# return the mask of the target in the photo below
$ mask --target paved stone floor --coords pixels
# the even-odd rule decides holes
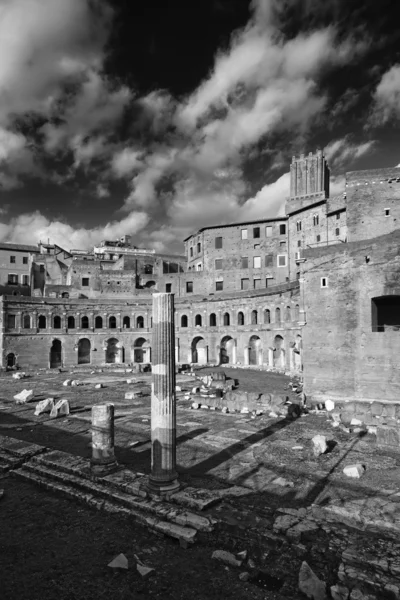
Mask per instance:
[[[400,531],[400,463],[398,455],[377,450],[375,436],[362,431],[349,431],[339,427],[334,428],[326,412],[310,413],[295,420],[272,418],[265,414],[255,418],[247,414],[224,414],[219,411],[191,408],[192,400],[185,400],[185,392],[194,386],[193,378],[179,376],[177,382],[182,389],[177,401],[177,462],[181,481],[191,486],[213,490],[232,488],[229,502],[223,503],[215,510],[230,516],[233,526],[238,525],[244,537],[247,524],[264,517],[272,524],[278,510],[294,511],[292,522],[284,521],[283,533],[288,530],[297,543],[305,532],[309,535],[316,527],[309,520],[304,524],[296,511],[303,508],[310,512],[315,504],[324,512],[323,518],[330,522],[343,522],[359,531],[372,531],[383,527],[388,538],[397,536]],[[0,434],[22,439],[85,457],[90,457],[90,408],[95,403],[109,401],[115,404],[116,455],[120,463],[128,465],[137,472],[148,473],[150,469],[150,376],[110,372],[94,373],[53,373],[45,372],[16,382],[7,372],[0,380]],[[262,392],[283,393],[294,399],[288,388],[289,378],[278,374],[237,370],[226,373],[240,380],[239,388]],[[50,420],[48,415],[34,417],[34,407],[37,401],[46,397],[65,398],[70,401],[71,413],[68,417]],[[317,434],[326,435],[330,451],[316,458],[313,453],[311,439]],[[360,462],[366,469],[361,479],[350,479],[343,474],[343,467]],[[33,402],[17,406],[12,396],[23,389],[32,389],[35,395]],[[359,553],[353,549],[363,544],[357,537],[350,546],[347,537],[343,549],[350,555]],[[84,384],[76,387],[62,387],[65,378],[75,378]],[[124,399],[126,391],[139,391],[143,394],[133,401]],[[103,383],[104,389],[95,389],[96,383]],[[126,378],[134,378],[136,383],[128,384]],[[310,520],[321,518],[321,513]]]

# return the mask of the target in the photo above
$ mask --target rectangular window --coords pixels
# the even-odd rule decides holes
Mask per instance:
[[[272,235],[272,230],[273,230],[272,226],[266,226],[266,237],[271,237]]]
[[[89,278],[82,278],[82,287],[86,287],[89,286]]]
[[[272,277],[267,277],[265,281],[265,287],[268,288],[271,284],[272,286],[274,281]]]
[[[243,269],[247,269],[248,267],[248,257],[241,257],[241,268]]]
[[[197,253],[201,253],[201,243],[199,243],[201,242],[197,243]]]
[[[302,225],[301,221],[297,221],[296,224],[296,229],[298,232],[301,231],[302,227]]]
[[[301,240],[298,240],[297,243],[297,247],[301,247]]]
[[[18,284],[18,275],[14,274],[8,274],[8,284]]]
[[[281,242],[280,243],[280,249],[281,251],[286,250],[286,243],[287,242],[283,241]]]
[[[186,282],[186,292],[188,293],[192,293],[193,291],[193,282]]]
[[[254,290],[255,289],[261,289],[261,278],[254,278],[253,283]]]
[[[248,233],[247,229],[242,229],[241,232],[241,239],[248,239]]]
[[[249,289],[249,280],[248,278],[245,278],[241,279],[241,288],[242,290],[246,290]]]
[[[319,243],[321,239],[321,236],[319,235],[317,235],[316,238],[317,243]]]
[[[223,237],[216,237],[215,240],[215,248],[217,249],[221,249],[223,247],[222,238]]]
[[[7,320],[7,327],[10,329],[15,328],[16,324],[16,316],[14,315],[9,314]]]
[[[335,230],[335,235],[338,236],[340,235],[340,230],[341,229],[337,228]]]
[[[287,263],[287,256],[285,255],[278,255],[277,259],[278,259],[277,265],[279,266],[277,267],[286,267]]]
[[[197,271],[202,271],[202,263],[200,262],[201,263],[197,263],[196,268]]]
[[[215,270],[222,270],[223,268],[223,259],[215,259]]]
[[[273,265],[273,255],[271,254],[267,254],[269,255],[265,255],[265,267],[272,267]]]
[[[256,244],[254,244],[254,249],[260,249],[260,244],[258,243]]]
[[[286,224],[281,224],[280,223],[279,228],[280,235],[285,235],[286,233]]]
[[[29,285],[29,275],[22,275],[21,280],[23,285]]]
[[[216,291],[222,291],[223,289],[223,281],[216,281],[215,283],[215,287]]]
[[[28,257],[23,257],[23,264],[28,264]]]
[[[340,219],[340,213],[338,213],[337,212],[336,217],[337,220]]]
[[[190,247],[190,257],[193,257],[193,247]]]
[[[325,288],[328,287],[328,278],[326,277],[322,277],[321,280],[321,288]]]
[[[10,256],[10,263],[15,264],[16,260],[16,257],[14,256]]]
[[[260,256],[257,256],[253,257],[253,268],[261,268],[261,258]]]
[[[253,230],[253,238],[260,238],[260,227],[254,227]]]
[[[390,208],[385,208],[385,216],[390,216]]]
[[[172,284],[170,283],[166,283],[165,289],[166,293],[171,293],[172,288]]]

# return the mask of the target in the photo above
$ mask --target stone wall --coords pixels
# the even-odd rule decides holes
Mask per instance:
[[[374,324],[374,311],[372,299],[383,296],[391,298],[392,304],[400,293],[400,231],[368,241],[344,244],[309,250],[304,253],[306,260],[301,280],[307,324],[303,329],[304,353],[304,392],[314,401],[331,400],[343,400],[398,401],[400,389],[400,331],[390,325],[380,331]]]

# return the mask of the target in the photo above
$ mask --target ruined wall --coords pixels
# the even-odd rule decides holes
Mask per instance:
[[[296,264],[296,256],[309,246],[313,246],[326,245],[327,239],[327,229],[326,200],[318,204],[294,213],[289,216],[288,223],[289,254],[290,276],[291,280],[296,277],[299,270]]]
[[[378,331],[373,325],[373,298],[389,296],[393,299],[400,294],[400,231],[373,240],[333,246],[306,251],[302,282],[307,323],[303,330],[304,352],[304,382],[306,395],[316,401],[329,399],[346,400],[387,400],[398,401],[400,389],[400,316],[398,330],[390,327],[384,331]],[[327,287],[321,287],[321,278],[326,278]]]
[[[348,238],[350,242],[365,239],[370,239],[394,231],[399,228],[400,216],[400,167],[390,169],[381,169],[351,172],[346,174],[347,212],[347,218]],[[390,211],[386,215],[386,209]]]

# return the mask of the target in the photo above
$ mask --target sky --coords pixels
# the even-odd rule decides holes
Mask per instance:
[[[400,32],[393,0],[157,0],[0,0],[0,241],[33,244],[49,240],[67,249],[89,248],[103,239],[117,239],[126,234],[132,235],[136,246],[183,254],[183,239],[203,226],[283,216],[285,200],[289,192],[289,165],[293,156],[323,148],[331,170],[331,196],[344,191],[345,171],[396,166],[400,164]]]

